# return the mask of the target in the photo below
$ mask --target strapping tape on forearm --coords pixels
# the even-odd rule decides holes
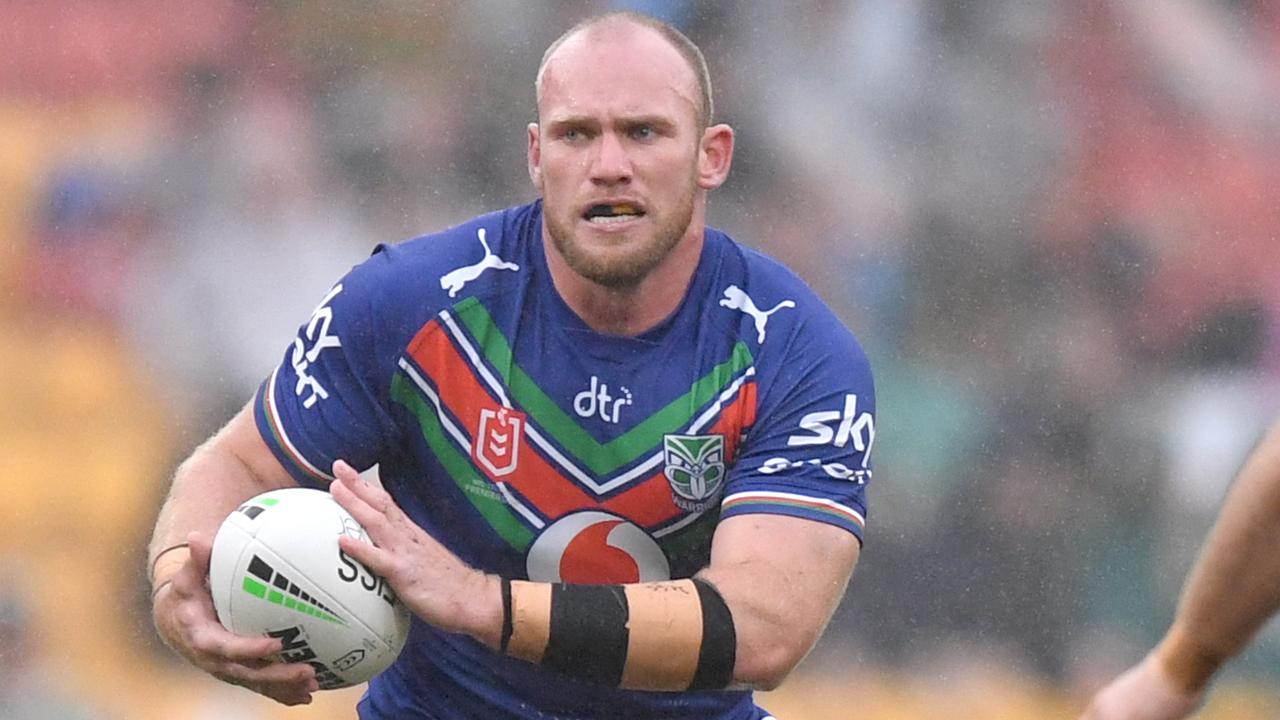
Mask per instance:
[[[594,683],[635,689],[676,691],[726,688],[732,681],[737,638],[730,611],[716,588],[699,578],[669,582],[620,585],[555,584],[514,581],[503,584],[504,619],[502,652]]]

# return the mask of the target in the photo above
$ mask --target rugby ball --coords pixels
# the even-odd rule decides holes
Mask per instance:
[[[333,689],[363,683],[385,669],[395,660],[406,642],[411,616],[385,580],[339,549],[338,538],[344,534],[368,541],[366,530],[324,490],[291,488],[267,492],[250,499],[225,519],[214,538],[208,582],[219,621],[238,635],[266,635],[281,639],[283,647],[276,659],[282,662],[305,662],[313,665],[321,689]]]

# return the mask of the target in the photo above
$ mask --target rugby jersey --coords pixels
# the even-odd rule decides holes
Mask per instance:
[[[382,484],[414,521],[471,566],[512,579],[584,583],[628,583],[688,577],[708,563],[712,533],[722,518],[753,513],[782,514],[835,525],[862,539],[867,511],[865,488],[871,477],[875,403],[871,368],[857,340],[807,286],[783,266],[710,227],[690,286],[674,313],[637,337],[602,334],[589,328],[555,290],[544,255],[540,201],[483,216],[436,234],[378,248],[329,290],[255,396],[255,414],[260,433],[285,467],[303,485],[326,488],[333,460],[343,458],[360,470],[376,465]],[[468,637],[446,634],[415,619],[406,648],[392,667],[373,679],[359,707],[361,718],[752,718],[756,711],[748,691],[657,693],[593,686],[525,662],[500,656]]]

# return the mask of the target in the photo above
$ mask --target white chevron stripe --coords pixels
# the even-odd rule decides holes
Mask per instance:
[[[496,486],[509,505],[522,515],[531,525],[540,530],[545,527],[545,522],[523,503],[516,498],[511,492],[507,484],[503,482],[497,482]]]
[[[399,361],[399,367],[404,370],[417,387],[424,393],[434,406],[441,425],[460,447],[468,457],[472,457],[472,447],[465,435],[449,418],[444,412],[438,395],[406,359],[402,358]]]
[[[754,366],[750,366],[743,374],[721,393],[716,402],[712,405],[686,429],[685,434],[696,434],[720,413],[723,407],[737,392],[749,377],[755,374]],[[626,483],[638,477],[647,475],[663,462],[663,451],[659,450],[645,461],[626,473],[604,484],[604,492]]]
[[[472,454],[472,448],[464,433],[449,418],[443,411],[439,397],[425,380],[406,359],[400,358],[399,365],[414,383],[425,394],[435,407],[437,417],[446,431],[470,458]],[[515,497],[505,483],[497,482],[496,486],[509,505],[535,527],[542,530],[546,523]]]
[[[531,423],[525,423],[525,433],[533,443],[573,478],[597,495],[603,495],[636,479],[651,474],[663,460],[663,452],[660,450],[641,463],[625,473],[602,483],[581,468],[561,451]],[[459,345],[483,381],[505,407],[513,408],[505,387],[489,369],[482,359],[479,352],[459,326],[456,320],[448,310],[442,310],[439,315],[451,336]],[[748,378],[755,376],[755,366],[750,366],[719,395],[716,401],[687,428],[686,434],[695,434],[718,416],[725,404],[731,400]],[[439,401],[435,400],[437,411],[441,411]]]
[[[442,310],[439,315],[455,340],[460,344],[470,360],[473,367],[478,370],[485,382],[494,392],[505,407],[511,408],[512,405],[506,393],[505,388],[491,372],[481,359],[479,353],[459,327],[451,314],[448,310]]]

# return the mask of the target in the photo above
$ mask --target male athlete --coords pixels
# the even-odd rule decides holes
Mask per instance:
[[[1252,453],[1240,472],[1196,564],[1188,578],[1174,622],[1160,643],[1146,658],[1098,692],[1081,720],[1182,720],[1200,707],[1210,682],[1221,666],[1244,649],[1264,622],[1280,608],[1280,424],[1276,425]]]
[[[697,47],[673,28],[644,16],[614,12],[574,27],[547,50],[536,79],[538,122],[528,127],[528,169],[541,198],[421,239],[384,247],[333,286],[251,403],[178,469],[151,546],[155,625],[169,644],[201,669],[287,704],[307,703],[318,686],[310,665],[269,663],[279,640],[231,635],[217,623],[205,583],[211,538],[222,519],[246,498],[268,489],[299,484],[325,488],[365,526],[373,543],[343,542],[342,549],[386,578],[415,616],[408,644],[394,666],[372,680],[358,708],[361,718],[765,718],[750,689],[776,687],[812,648],[844,592],[861,547],[874,429],[874,397],[870,367],[856,340],[809,289],[786,269],[705,225],[707,194],[727,179],[734,145],[733,130],[711,122],[712,98],[705,63]],[[356,474],[377,463],[384,491]]]

